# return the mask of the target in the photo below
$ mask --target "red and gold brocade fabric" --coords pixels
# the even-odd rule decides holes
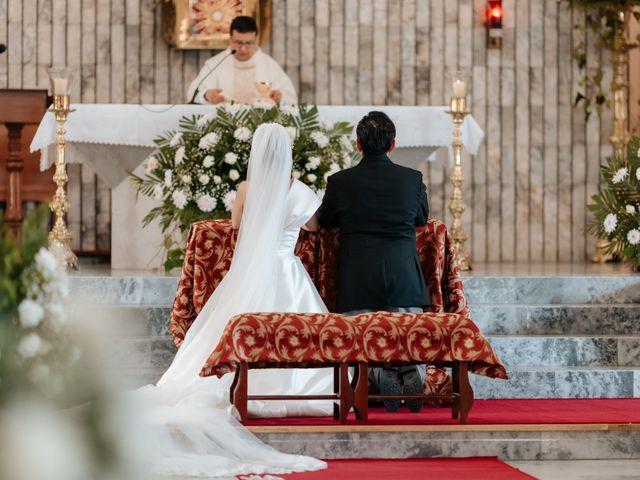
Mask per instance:
[[[237,232],[233,230],[229,220],[210,220],[193,223],[188,237],[183,267],[171,316],[170,331],[177,346],[181,344],[189,327],[213,291],[229,269]],[[467,304],[455,260],[455,251],[446,227],[441,221],[431,219],[426,226],[416,229],[416,246],[431,300],[431,311],[468,314]],[[296,252],[313,280],[322,298],[330,311],[334,309],[337,287],[337,253],[339,245],[338,231],[312,233],[301,230]]]
[[[388,363],[413,361],[430,364],[451,361],[469,361],[472,373],[499,378],[507,378],[507,373],[494,351],[473,322],[466,315],[427,312],[420,314],[380,312],[374,312],[348,317],[338,314],[258,313],[243,314],[233,317],[225,328],[222,338],[200,372],[202,376],[221,376],[234,370],[239,362],[250,362],[254,368],[267,368],[273,364],[311,367],[346,362]],[[448,388],[445,380],[441,380],[437,391]]]

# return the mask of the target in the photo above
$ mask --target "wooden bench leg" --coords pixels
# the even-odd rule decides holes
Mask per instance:
[[[457,418],[458,414],[458,405],[460,414],[460,422],[464,424],[467,420],[469,412],[473,404],[474,397],[473,390],[469,382],[468,373],[469,362],[464,361],[462,362],[456,362],[452,374],[454,392],[460,394],[454,403],[453,414],[453,418]]]
[[[234,381],[234,386],[232,396],[232,402],[238,411],[240,416],[240,421],[243,423],[247,421],[248,417],[248,366],[246,362],[241,362],[238,367]]]
[[[339,388],[339,395],[340,409],[339,418],[341,424],[345,424],[350,410],[353,405],[353,389],[349,381],[348,372],[348,363],[341,363],[339,369],[340,369],[339,376],[340,383]]]
[[[340,394],[340,367],[336,364],[333,368],[333,393],[339,396]],[[340,398],[338,401],[333,403],[333,420],[340,420]]]
[[[234,399],[234,394],[238,381],[240,375],[240,371],[239,366],[236,370],[234,374],[234,378],[230,387],[229,396],[229,400],[233,405]]]
[[[452,419],[457,419],[459,415],[460,407],[460,386],[459,388],[460,362],[454,362],[451,369],[452,391],[453,393],[458,394],[453,398],[452,409]]]
[[[356,367],[356,374],[354,381],[355,386],[354,389],[355,393],[354,408],[356,414],[356,418],[366,424],[368,420],[368,364],[365,362],[359,362]]]

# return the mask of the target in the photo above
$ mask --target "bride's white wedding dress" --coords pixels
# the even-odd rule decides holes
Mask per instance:
[[[229,319],[239,313],[265,311],[296,312],[327,312],[326,308],[300,260],[293,254],[300,230],[321,204],[318,197],[304,184],[296,180],[289,185],[291,166],[291,148],[286,130],[278,125],[264,124],[256,131],[249,166],[247,196],[237,243],[229,271],[191,326],[171,365],[156,385],[142,388],[135,394],[143,401],[145,422],[153,430],[152,459],[154,473],[209,477],[222,477],[250,473],[284,473],[326,468],[326,463],[309,457],[284,454],[262,443],[235,420],[228,396],[232,374],[221,377],[200,377],[199,372],[218,342]],[[250,370],[249,394],[330,394],[333,378],[331,369],[299,369],[295,370]],[[257,402],[249,402],[249,413],[255,416],[282,416],[327,415],[331,413],[331,401],[285,401]]]

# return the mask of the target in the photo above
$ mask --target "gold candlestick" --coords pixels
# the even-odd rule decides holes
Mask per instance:
[[[453,216],[452,237],[458,258],[458,265],[460,270],[465,271],[471,270],[471,260],[465,246],[467,238],[462,226],[461,217],[466,208],[463,197],[462,188],[464,178],[462,172],[461,164],[463,144],[461,138],[461,126],[467,113],[466,96],[459,97],[453,96],[450,102],[450,110],[448,113],[452,116],[454,124],[453,139],[452,143],[454,159],[453,171],[451,175],[450,181],[453,187],[449,209]]]
[[[57,125],[55,146],[56,145],[55,173],[53,179],[57,186],[55,194],[49,206],[55,217],[53,228],[49,233],[49,247],[64,266],[77,269],[77,257],[70,248],[71,235],[66,226],[65,217],[69,209],[69,203],[65,189],[68,178],[66,170],[65,151],[66,142],[65,137],[65,123],[70,112],[72,112],[68,91],[69,79],[65,72],[58,69],[50,69],[50,74],[53,93],[53,105],[52,110],[55,116]]]

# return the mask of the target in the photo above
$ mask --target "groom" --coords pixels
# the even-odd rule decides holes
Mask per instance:
[[[348,315],[370,311],[421,312],[430,304],[416,251],[416,227],[425,225],[428,220],[428,206],[425,186],[419,171],[394,164],[388,156],[395,148],[396,129],[392,121],[382,112],[372,111],[360,120],[357,127],[357,147],[363,158],[357,166],[337,173],[329,177],[318,220],[321,227],[328,229],[339,228],[341,233],[338,274],[337,311]],[[425,374],[425,365],[396,368],[371,368],[369,379],[383,395],[396,395],[401,393],[422,394]],[[422,400],[407,401],[408,408],[415,413],[422,408]],[[384,401],[389,412],[399,409],[400,400]]]

